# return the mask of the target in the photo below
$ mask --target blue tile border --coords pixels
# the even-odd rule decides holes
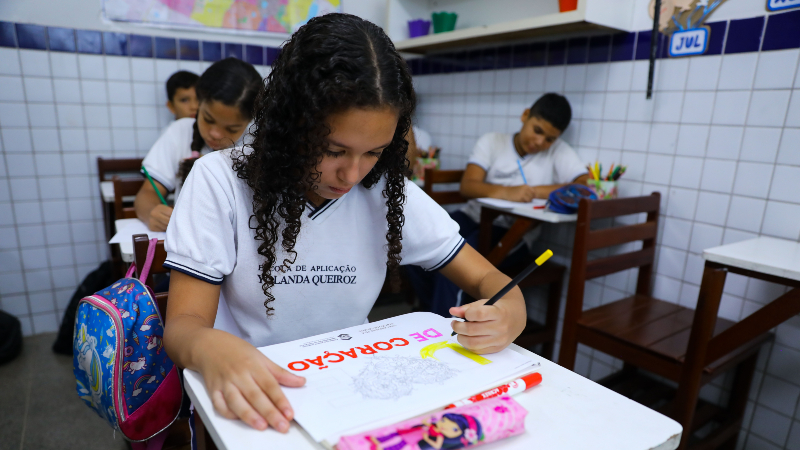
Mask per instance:
[[[196,40],[189,40],[179,39],[178,45],[179,49],[179,59],[181,60],[200,61],[200,42]]]
[[[266,50],[266,62],[265,60],[266,65],[270,65],[270,67],[273,63],[278,57],[282,49],[273,47],[267,47]]]
[[[152,36],[147,36],[131,34],[130,37],[130,52],[131,56],[138,57],[152,58],[154,53],[153,50],[153,40]]]
[[[222,58],[233,57],[238,59],[243,60],[243,45],[236,43],[223,43],[223,51]]]
[[[14,23],[6,22],[0,22],[0,46],[5,47],[17,48],[16,34]]]
[[[612,39],[610,35],[603,36],[594,36],[589,39],[589,46],[588,63],[595,63],[608,62],[610,59],[610,52]]]
[[[103,44],[105,55],[128,56],[128,37],[126,34],[113,32],[103,32]]]
[[[589,39],[584,37],[585,38],[573,38],[568,40],[567,47],[567,53],[566,64],[585,64],[588,60],[588,45]]]
[[[727,20],[723,22],[714,22],[705,24],[710,28],[710,35],[709,40],[705,54],[708,55],[717,55],[722,54],[728,24]]]
[[[247,44],[249,45],[245,45],[245,61],[251,64],[256,65],[263,65],[264,61],[264,48],[261,46],[251,45]]]
[[[86,30],[76,30],[77,50],[79,53],[92,54],[102,54],[102,35],[100,31]]]
[[[724,50],[725,54],[731,54],[749,52],[755,52],[759,50],[764,27],[765,18],[763,16],[754,18],[731,20],[729,24],[728,33]]]
[[[557,41],[552,41],[548,42],[547,55],[547,65],[561,65],[565,63],[566,59],[567,40],[559,40]]]
[[[637,39],[637,35],[635,32],[627,33],[620,33],[614,34],[611,39],[611,46],[610,61],[631,61],[634,57],[634,51]]]
[[[17,23],[16,26],[17,41],[20,48],[28,49],[43,50],[47,50],[46,33],[45,26]]]
[[[177,47],[175,38],[155,37],[155,57],[161,59],[177,59]]]
[[[68,52],[75,53],[77,49],[76,45],[75,30],[70,28],[48,27],[48,42],[50,51]]]
[[[793,11],[769,15],[768,17],[761,50],[766,51],[786,49],[800,48],[800,9]]]
[[[202,60],[208,62],[215,62],[222,59],[221,43],[217,42],[210,42],[202,41]]]

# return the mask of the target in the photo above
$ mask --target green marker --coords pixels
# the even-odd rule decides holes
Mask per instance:
[[[149,174],[144,166],[142,165],[141,169],[149,181],[153,188],[157,194],[160,200],[163,205],[168,205],[166,201],[155,184],[154,180],[152,178]]]

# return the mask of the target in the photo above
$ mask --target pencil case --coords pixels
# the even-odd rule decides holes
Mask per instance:
[[[417,450],[469,448],[524,433],[524,422],[527,411],[512,398],[503,396],[411,419],[389,426],[354,435],[342,436],[337,446],[337,450]]]

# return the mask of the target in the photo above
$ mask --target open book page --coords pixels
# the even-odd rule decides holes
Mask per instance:
[[[480,198],[477,202],[497,208],[504,209],[527,208],[540,207],[546,204],[547,200],[543,199],[535,199],[531,202],[514,202],[502,199],[488,198]]]
[[[315,441],[337,442],[341,434],[383,426],[443,407],[450,403],[491,388],[530,371],[539,362],[508,349],[493,354],[477,355],[463,348],[455,339],[449,339],[452,320],[430,313],[417,312],[282,344],[259,348],[264,354],[277,364],[293,373],[306,377],[306,384],[302,388],[282,388],[295,412],[295,419]]]

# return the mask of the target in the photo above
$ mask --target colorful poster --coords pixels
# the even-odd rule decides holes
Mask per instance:
[[[341,12],[341,0],[103,0],[103,10],[105,19],[164,26],[185,27],[201,27],[234,30],[243,30],[282,33],[292,33],[312,18],[333,12]]]

